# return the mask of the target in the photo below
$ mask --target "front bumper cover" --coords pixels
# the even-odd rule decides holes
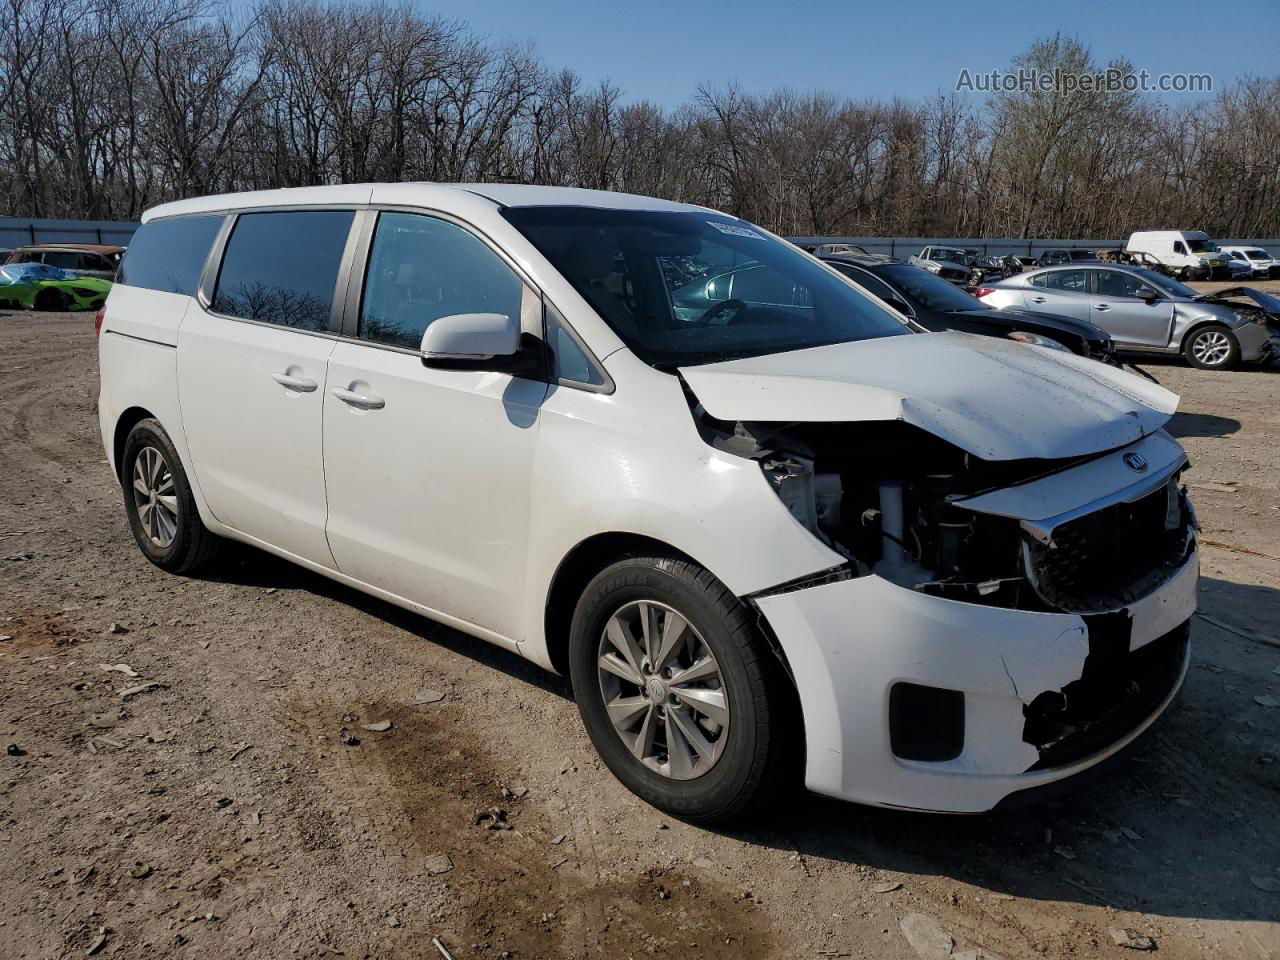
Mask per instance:
[[[1003,609],[924,595],[873,575],[758,597],[754,601],[785,653],[799,691],[807,739],[806,786],[817,793],[873,805],[945,812],[981,812],[994,808],[1005,796],[1072,776],[1100,762],[1139,736],[1172,700],[1184,677],[1190,648],[1183,646],[1175,683],[1154,710],[1095,751],[1066,765],[1036,770],[1042,752],[1023,739],[1028,704],[1082,678],[1090,652],[1090,617]],[[941,762],[908,761],[895,756],[890,748],[889,692],[900,681],[964,693],[964,746],[957,757]],[[1108,618],[1127,620],[1128,648],[1132,652],[1182,627],[1194,611],[1199,558],[1195,553],[1163,586]]]

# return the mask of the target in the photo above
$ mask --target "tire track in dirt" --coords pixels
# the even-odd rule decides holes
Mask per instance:
[[[672,869],[646,869],[604,877],[590,848],[590,833],[577,826],[578,835],[556,843],[549,813],[517,784],[503,784],[485,745],[450,705],[419,707],[366,703],[346,713],[336,701],[320,711],[308,706],[291,715],[310,731],[304,742],[323,744],[332,769],[344,771],[329,785],[344,809],[363,819],[385,848],[379,883],[426,877],[436,892],[426,900],[450,904],[429,931],[473,955],[530,958],[622,957],[637,952],[656,957],[698,956],[714,960],[755,960],[773,955],[767,919],[749,899],[733,896],[706,878]],[[343,747],[330,739],[339,720],[361,740],[357,746]],[[366,732],[360,725],[372,719],[393,721],[387,733]],[[440,856],[448,856],[453,867],[433,877],[433,865]]]

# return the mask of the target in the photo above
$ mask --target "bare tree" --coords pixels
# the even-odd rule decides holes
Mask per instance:
[[[573,185],[657,195],[723,209],[785,234],[1037,236],[1118,236],[1130,229],[1186,224],[1226,236],[1280,233],[1280,77],[1247,78],[1214,98],[1175,108],[1128,92],[1041,91],[994,95],[984,109],[950,95],[923,102],[858,100],[784,89],[754,96],[735,86],[698,88],[688,103],[671,109],[631,100],[608,81],[588,84],[571,71],[547,69],[530,47],[494,45],[459,23],[393,0],[264,0],[254,9],[224,7],[216,0],[0,0],[0,195],[9,214],[134,218],[155,202],[200,193],[367,180],[492,180]],[[1086,73],[1102,69],[1079,41],[1054,35],[1014,58],[1013,66]]]

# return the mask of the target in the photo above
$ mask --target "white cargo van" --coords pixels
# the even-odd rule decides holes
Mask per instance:
[[[1227,257],[1223,256],[1218,246],[1205,232],[1166,230],[1161,231],[1139,231],[1131,234],[1125,248],[1126,254],[1147,253],[1173,272],[1181,280],[1232,279]]]

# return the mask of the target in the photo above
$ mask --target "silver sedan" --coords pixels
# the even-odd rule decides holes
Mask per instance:
[[[976,290],[986,304],[1069,316],[1092,322],[1110,333],[1118,350],[1184,355],[1192,365],[1207,369],[1227,369],[1241,362],[1263,361],[1280,353],[1280,300],[1252,288],[1240,287],[1203,295],[1175,280],[1142,268],[1098,264],[1057,266],[1012,276]]]

